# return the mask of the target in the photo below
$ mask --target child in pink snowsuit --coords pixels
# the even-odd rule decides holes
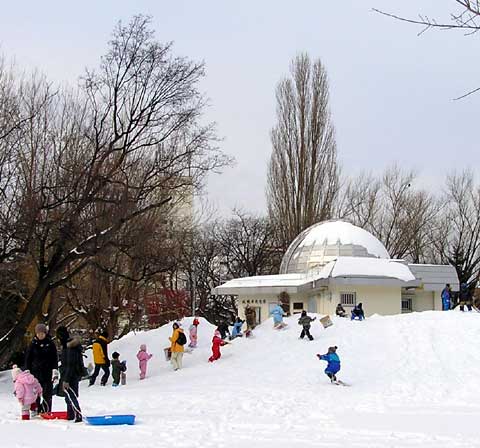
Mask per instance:
[[[137,359],[139,360],[140,376],[140,380],[146,379],[145,378],[147,370],[147,365],[148,361],[152,358],[153,355],[147,353],[147,348],[145,344],[142,344],[138,353],[137,354]]]
[[[192,325],[189,328],[189,332],[190,340],[189,347],[192,348],[196,348],[197,344],[197,328],[199,324],[198,318],[194,318]]]
[[[12,370],[12,378],[14,382],[15,395],[21,406],[21,416],[22,420],[30,420],[30,412],[32,412],[32,416],[36,414],[37,408],[36,399],[42,396],[43,391],[41,386],[37,379],[27,370],[22,372],[15,364]]]

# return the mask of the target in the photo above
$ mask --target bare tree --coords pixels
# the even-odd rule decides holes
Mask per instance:
[[[424,261],[432,240],[431,230],[435,224],[440,207],[439,202],[429,193],[414,186],[416,175],[413,171],[402,170],[395,165],[385,170],[380,180],[368,175],[362,174],[356,178],[350,180],[343,189],[339,203],[338,215],[365,229],[370,232],[382,241],[392,258],[405,258],[414,262]]]
[[[450,21],[443,21],[437,18],[422,14],[419,15],[417,19],[407,18],[380,10],[375,8],[373,10],[383,15],[402,21],[423,26],[422,33],[432,28],[447,30],[456,29],[467,31],[469,33],[476,33],[480,28],[480,24],[479,20],[480,16],[480,0],[451,0],[452,6],[456,7],[454,11],[450,14]]]
[[[276,247],[275,228],[268,218],[251,215],[239,210],[234,210],[234,216],[216,227],[215,237],[221,248],[223,262],[230,277],[239,277],[272,274],[277,272],[281,261],[281,251]]]
[[[390,13],[374,8],[373,10],[378,13],[391,18],[405,22],[421,26],[422,28],[419,35],[431,29],[450,30],[459,30],[463,31],[468,35],[474,34],[480,30],[480,0],[451,0],[453,10],[450,14],[449,19],[442,20],[438,18],[423,14],[419,14],[418,18],[409,18],[396,14]],[[453,100],[459,100],[479,91],[480,87],[476,87]]]
[[[284,249],[304,229],[317,222],[330,218],[339,186],[339,172],[334,129],[329,110],[329,89],[326,70],[320,60],[312,62],[307,54],[300,54],[292,61],[291,76],[282,80],[276,88],[277,112],[277,123],[271,132],[272,152],[268,173],[267,198],[270,217],[278,229],[280,243]]]
[[[460,282],[468,284],[473,290],[480,280],[480,186],[475,184],[473,173],[469,171],[464,172],[450,176],[447,182],[447,190],[444,200],[445,206],[439,220],[439,224],[435,229],[435,249],[441,262],[452,264],[456,269]]]
[[[123,245],[119,235],[127,226],[132,225],[141,217],[165,208],[173,196],[187,185],[200,186],[205,173],[229,162],[211,144],[214,134],[213,127],[199,125],[205,102],[196,86],[204,74],[203,65],[172,55],[170,44],[164,45],[155,41],[147,18],[138,15],[126,26],[120,24],[116,27],[106,55],[102,60],[98,71],[87,72],[80,92],[53,95],[47,82],[31,83],[22,109],[35,112],[25,115],[29,118],[19,134],[12,181],[6,190],[7,201],[14,213],[4,213],[5,219],[0,228],[6,229],[2,238],[9,249],[4,254],[3,263],[9,263],[14,253],[35,267],[35,281],[25,305],[14,326],[0,336],[0,364],[4,364],[19,345],[27,327],[38,314],[49,292],[65,285],[93,263],[96,256],[110,248],[119,249]]]

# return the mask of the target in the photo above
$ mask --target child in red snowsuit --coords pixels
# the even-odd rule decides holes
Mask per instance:
[[[220,331],[217,329],[214,334],[212,341],[212,355],[209,359],[209,362],[213,362],[221,357],[220,347],[225,345],[229,343],[227,342],[222,340]]]

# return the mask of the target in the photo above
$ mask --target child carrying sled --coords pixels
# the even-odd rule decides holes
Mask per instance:
[[[139,352],[137,354],[137,358],[139,362],[140,376],[140,380],[146,379],[145,378],[147,370],[147,365],[148,361],[152,358],[153,355],[148,353],[147,350],[146,344],[142,344],[141,343]]]
[[[229,343],[225,341],[224,341],[221,336],[220,330],[217,328],[215,331],[212,341],[212,356],[209,358],[208,362],[213,362],[217,360],[221,357],[220,347],[225,345]]]
[[[22,372],[15,364],[12,370],[12,378],[14,382],[15,395],[21,407],[21,420],[30,420],[31,415],[33,417],[37,415],[37,399],[41,397],[43,391],[41,386],[37,379],[27,370]]]
[[[117,351],[112,354],[112,359],[111,364],[112,368],[112,372],[113,382],[111,386],[116,387],[120,385],[120,379],[122,375],[122,373],[126,372],[127,368],[126,367],[126,361],[120,361],[119,359],[120,355]]]
[[[327,354],[323,355],[317,354],[316,356],[320,359],[318,360],[323,360],[328,362],[327,366],[324,372],[330,379],[332,383],[337,384],[342,384],[337,379],[336,375],[340,370],[340,360],[337,354],[336,355],[337,346],[329,347]]]

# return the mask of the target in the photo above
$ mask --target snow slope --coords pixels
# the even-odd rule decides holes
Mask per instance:
[[[334,326],[324,330],[317,321],[312,328],[315,341],[298,340],[299,328],[295,318],[286,319],[290,326],[284,331],[274,331],[270,320],[256,330],[254,339],[236,339],[233,344],[222,349],[223,357],[214,364],[207,363],[213,327],[203,319],[199,327],[199,348],[192,354],[184,354],[184,369],[174,373],[164,358],[162,348],[168,345],[170,326],[144,333],[131,334],[110,346],[110,351],[117,350],[128,363],[128,385],[118,388],[82,385],[80,399],[86,415],[109,413],[136,413],[139,424],[131,427],[95,427],[58,421],[18,421],[19,410],[11,392],[10,372],[0,373],[0,446],[24,448],[106,446],[111,447],[243,447],[275,448],[300,447],[480,447],[476,425],[480,415],[480,352],[478,345],[480,334],[480,314],[426,312],[389,317],[374,316],[363,322],[334,319]],[[323,372],[326,363],[317,360],[314,353],[324,353],[329,345],[337,345],[342,367],[339,378],[351,383],[351,387],[332,386]],[[137,379],[136,351],[141,343],[146,343],[154,356],[149,365],[148,378],[141,382]],[[57,409],[64,409],[63,401],[56,399]],[[183,326],[187,328],[192,319],[186,319]]]

